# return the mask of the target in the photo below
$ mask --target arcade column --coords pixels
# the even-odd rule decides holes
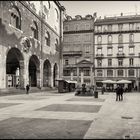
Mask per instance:
[[[19,75],[20,79],[19,77],[20,88],[23,89],[24,89],[24,60],[20,60],[19,64],[20,62],[20,68]]]

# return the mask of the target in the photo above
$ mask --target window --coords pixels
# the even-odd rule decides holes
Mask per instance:
[[[84,76],[90,76],[90,70],[83,70]]]
[[[131,76],[135,76],[135,72],[134,69],[130,69],[129,71],[128,69],[128,75]]]
[[[130,23],[129,26],[129,30],[134,30],[134,23]]]
[[[108,66],[112,66],[112,59],[108,59]]]
[[[118,76],[120,76],[118,77],[123,76],[123,70],[118,70]]]
[[[90,24],[85,24],[85,28],[86,30],[90,30]]]
[[[112,77],[113,75],[113,70],[107,70],[107,75],[108,77]]]
[[[32,34],[33,38],[38,39],[38,27],[36,22],[34,20],[33,23],[31,26]]]
[[[108,37],[108,44],[112,44],[112,36],[110,34]]]
[[[10,10],[11,12],[10,24],[18,29],[21,29],[21,16],[19,11],[17,7],[14,7]]]
[[[123,59],[118,59],[118,66],[123,66]]]
[[[130,46],[129,48],[129,52],[130,54],[134,54],[134,47]]]
[[[67,59],[65,59],[65,65],[68,65],[69,64],[69,60]]]
[[[97,44],[101,44],[102,43],[102,39],[101,36],[98,36],[97,39]]]
[[[103,76],[102,71],[103,70],[97,70],[97,75],[98,77],[102,77]]]
[[[65,27],[64,25],[64,30],[67,31],[69,30],[69,26],[67,24]]]
[[[108,31],[112,31],[112,25],[108,25]]]
[[[70,76],[70,70],[65,70],[63,71],[64,75],[65,76]]]
[[[101,32],[102,31],[102,27],[101,26],[97,26],[97,32]]]
[[[134,34],[130,34],[129,37],[129,43],[132,44],[134,43]]]
[[[100,55],[102,54],[102,49],[101,48],[97,48],[97,54]]]
[[[91,39],[89,34],[85,35],[84,39],[85,37],[85,41],[90,41],[90,39]]]
[[[112,55],[112,47],[108,47],[110,48],[107,48],[107,53],[108,55]]]
[[[123,24],[118,24],[118,30],[121,31],[123,30]]]
[[[129,60],[129,65],[132,66],[133,66],[134,60],[135,59],[131,58]]]
[[[102,60],[101,59],[97,59],[97,66],[102,66]]]
[[[45,35],[45,39],[47,47],[48,46],[50,46],[50,35],[48,31],[47,31]]]
[[[123,43],[123,35],[121,33],[118,37],[118,43],[121,43],[119,44]]]
[[[84,45],[85,49],[85,53],[87,56],[90,52],[90,46],[91,45],[88,44]]]
[[[118,52],[119,54],[123,54],[123,47],[118,47]]]
[[[76,32],[79,28],[79,25],[77,23],[75,26],[75,27]]]

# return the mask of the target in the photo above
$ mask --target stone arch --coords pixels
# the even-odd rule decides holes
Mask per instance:
[[[18,48],[12,47],[14,48],[12,48],[7,52],[6,65],[6,87],[17,87],[24,88],[24,77],[23,79],[24,71],[24,58],[22,54]]]
[[[38,86],[39,88],[40,82],[40,62],[37,56],[36,55],[32,55],[29,60],[29,68],[28,66],[29,72],[29,83],[31,87],[37,87]]]
[[[44,62],[43,67],[43,87],[51,87],[51,64],[49,60],[47,58]]]

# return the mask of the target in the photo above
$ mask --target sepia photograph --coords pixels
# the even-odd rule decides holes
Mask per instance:
[[[97,1],[0,1],[0,139],[140,139],[140,47],[140,1],[102,1]]]

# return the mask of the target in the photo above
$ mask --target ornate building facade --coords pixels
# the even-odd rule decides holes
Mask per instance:
[[[121,15],[114,17],[104,17],[104,19],[98,18],[95,22],[95,74],[95,81],[97,86],[101,86],[102,85],[101,81],[110,79],[111,80],[115,80],[115,81],[123,79],[132,81],[132,87],[136,87],[134,86],[140,87],[140,39],[139,41],[140,35],[140,16],[138,15],[123,15],[121,12]]]
[[[63,22],[65,7],[61,6],[59,2],[49,1],[0,1],[0,89],[5,88],[15,87],[17,84],[21,88],[25,88],[26,84],[30,84],[33,87],[53,87],[57,86],[56,79],[62,75],[62,70],[60,66],[62,61],[61,58],[61,45],[63,37]]]
[[[85,17],[79,16],[81,15],[76,15],[75,18],[73,18],[69,16],[67,16],[64,22],[64,33],[63,38],[64,36],[63,47],[63,78],[67,80],[68,79],[75,80],[79,83],[83,83],[90,84],[90,85],[94,84],[93,71],[94,64],[93,66],[94,58],[94,23],[96,12],[94,16],[90,15],[86,15]]]

